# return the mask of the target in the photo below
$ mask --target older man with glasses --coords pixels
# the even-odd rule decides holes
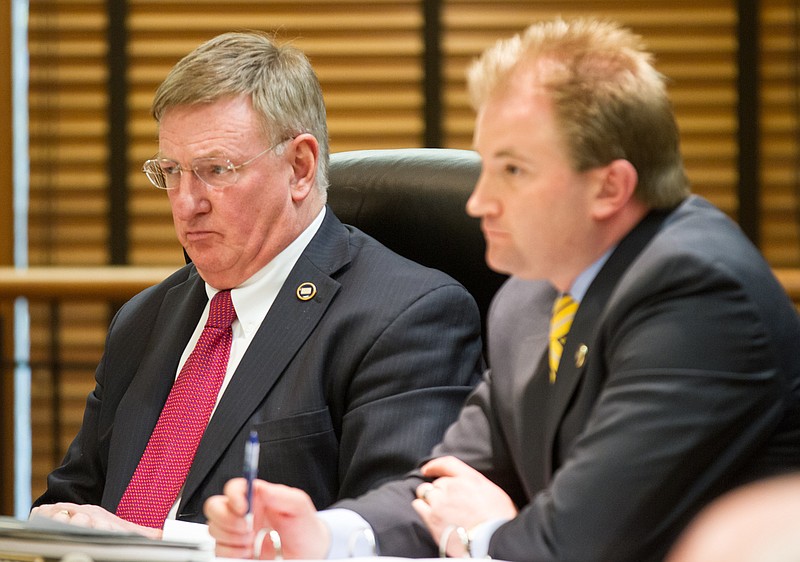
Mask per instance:
[[[192,262],[123,306],[112,322],[93,391],[88,397],[83,424],[60,466],[49,475],[47,491],[35,502],[34,514],[83,525],[161,535],[166,521],[204,522],[203,502],[241,472],[246,443],[259,444],[258,477],[305,489],[319,508],[361,493],[408,470],[438,442],[482,370],[479,312],[473,298],[455,280],[402,258],[363,233],[340,222],[326,205],[328,146],[324,102],[318,81],[305,55],[257,33],[229,33],[208,41],[177,64],[157,91],[152,110],[159,125],[159,152],[142,167],[150,182],[168,196],[178,239]]]

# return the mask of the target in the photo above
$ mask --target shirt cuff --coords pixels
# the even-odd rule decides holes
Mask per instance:
[[[204,524],[177,520],[173,519],[167,519],[164,523],[162,535],[162,539],[167,540],[197,543],[203,544],[208,543],[212,546],[212,551],[215,542],[208,531],[208,526]]]
[[[378,555],[373,531],[369,523],[358,514],[350,510],[341,508],[335,508],[321,511],[317,515],[330,529],[331,543],[326,559],[333,559],[357,557],[369,557]]]
[[[488,558],[489,545],[494,532],[502,525],[509,521],[508,519],[492,519],[479,524],[469,531],[470,545],[470,556],[473,558]]]

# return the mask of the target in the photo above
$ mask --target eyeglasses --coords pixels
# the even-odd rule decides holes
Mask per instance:
[[[199,157],[192,160],[191,169],[194,173],[203,183],[212,188],[223,188],[235,184],[238,179],[240,170],[285,142],[291,139],[287,139],[265,149],[245,162],[238,165],[233,164],[229,159],[223,156],[215,157]],[[144,162],[142,170],[153,185],[159,189],[170,190],[178,187],[183,172],[187,171],[175,160],[163,158],[154,158]]]

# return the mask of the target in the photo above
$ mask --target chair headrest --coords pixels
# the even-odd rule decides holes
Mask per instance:
[[[478,220],[466,215],[465,205],[479,177],[481,166],[479,155],[469,150],[428,148],[365,150],[335,153],[331,155],[328,203],[343,223],[353,225],[369,234],[396,252],[421,264],[444,271],[463,284],[477,301],[484,320],[491,299],[506,277],[490,270],[485,262],[485,243]]]

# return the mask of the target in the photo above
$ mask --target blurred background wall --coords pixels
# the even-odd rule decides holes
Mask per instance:
[[[730,1],[718,0],[601,0],[521,1],[433,0],[429,1],[239,0],[32,0],[28,6],[30,179],[28,225],[29,265],[145,265],[180,267],[184,257],[175,239],[166,195],[151,187],[141,171],[141,163],[157,151],[157,131],[148,111],[154,90],[172,65],[201,42],[227,30],[250,29],[273,31],[280,42],[291,42],[306,52],[318,72],[327,101],[332,151],[419,146],[470,148],[473,117],[464,92],[464,69],[471,59],[496,39],[521,31],[531,21],[555,16],[598,15],[619,20],[640,33],[656,55],[657,67],[670,78],[670,91],[679,120],[687,169],[695,191],[714,202],[738,221],[775,267],[800,267],[798,81],[798,0]],[[72,301],[43,299],[30,301],[30,351],[32,454],[31,495],[36,498],[80,424],[86,394],[93,388],[93,370],[99,359],[108,322],[120,303],[87,298]],[[2,44],[0,114],[5,150],[0,157],[0,265],[12,265],[11,195],[10,44],[7,20],[0,27]],[[3,383],[0,387],[3,439],[0,468],[0,514],[13,514],[11,399],[11,311],[7,302],[0,302]],[[0,0],[4,18],[14,0]]]

